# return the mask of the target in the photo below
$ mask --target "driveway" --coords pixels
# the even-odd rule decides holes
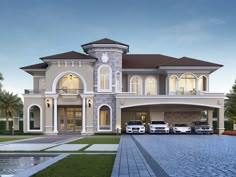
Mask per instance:
[[[154,160],[169,176],[174,177],[187,177],[191,176],[198,177],[236,177],[236,137],[229,136],[207,135],[133,135],[134,141],[139,148],[143,155],[146,160],[148,161]],[[153,165],[149,163],[150,167]]]

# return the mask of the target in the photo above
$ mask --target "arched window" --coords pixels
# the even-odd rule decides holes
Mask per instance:
[[[41,131],[42,129],[41,124],[42,124],[41,120],[42,122],[41,117],[42,117],[40,108],[36,105],[32,105],[34,106],[30,106],[28,109],[28,131],[32,131],[30,130],[37,131]]]
[[[138,76],[134,76],[131,78],[130,85],[130,91],[134,93],[136,93],[136,95],[142,95],[142,78]]]
[[[185,94],[195,95],[196,93],[196,78],[193,74],[187,73],[188,74],[183,74],[180,79],[180,92],[182,95]]]
[[[170,77],[169,82],[169,91],[172,92],[176,92],[177,90],[177,76],[174,75]]]
[[[109,107],[105,105],[103,106],[101,106],[99,110],[99,121],[98,130],[106,131],[110,131],[112,130],[111,125],[112,122],[111,117],[112,117],[111,115],[111,111],[110,107]]]
[[[199,86],[198,84],[199,91],[207,91],[207,78],[205,76],[201,76],[199,79]]]
[[[153,77],[148,77],[147,79],[146,77],[145,84],[145,95],[156,95],[157,93],[157,88],[156,79]]]
[[[122,73],[118,72],[116,74],[116,92],[121,92],[121,74]]]
[[[111,88],[111,69],[107,66],[101,66],[98,71],[98,87],[99,89],[97,90],[104,92],[108,92],[112,91]]]

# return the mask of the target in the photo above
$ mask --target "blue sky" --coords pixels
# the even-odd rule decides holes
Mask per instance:
[[[210,76],[210,91],[228,93],[236,77],[236,21],[235,0],[164,0],[121,0],[117,1],[107,0],[91,1],[73,0],[0,0],[0,71],[3,75],[5,79],[3,83],[4,88],[18,94],[22,94],[25,88],[32,89],[32,76],[19,69],[20,67],[41,62],[40,57],[74,50],[82,53],[81,44],[107,37],[130,45],[130,53],[157,53],[175,57],[180,57],[185,56],[217,63],[225,65]]]

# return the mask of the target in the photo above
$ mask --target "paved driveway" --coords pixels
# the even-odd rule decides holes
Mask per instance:
[[[163,169],[169,176],[176,177],[188,177],[192,176],[197,177],[224,177],[236,177],[236,137],[227,136],[209,135],[142,135],[135,135],[133,136],[135,139],[137,144],[153,158]]]

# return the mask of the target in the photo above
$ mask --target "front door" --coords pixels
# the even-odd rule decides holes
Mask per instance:
[[[60,107],[59,110],[59,131],[63,133],[70,133],[81,132],[82,128],[82,111],[81,107]]]

